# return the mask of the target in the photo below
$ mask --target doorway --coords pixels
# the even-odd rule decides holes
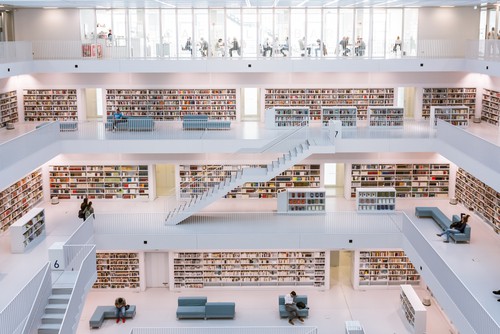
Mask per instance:
[[[241,121],[259,121],[259,88],[243,88],[241,92],[242,92],[242,98],[243,102],[242,104],[242,108]]]
[[[344,190],[344,163],[324,163],[324,185],[327,197],[342,197]]]
[[[103,119],[103,111],[102,88],[86,88],[83,93],[84,93],[85,106],[86,114],[85,116],[87,120],[92,121],[97,121]]]
[[[338,285],[347,286],[352,288],[353,284],[353,263],[354,251],[336,250],[338,251],[330,251],[330,286],[340,286]]]
[[[161,196],[175,196],[175,190],[176,192],[175,186],[176,182],[175,181],[175,165],[167,164],[157,164],[155,167],[156,192],[156,196],[160,197]]]
[[[168,287],[169,279],[169,269],[168,271],[169,263],[168,252],[145,252],[145,264],[146,288],[151,288]]]

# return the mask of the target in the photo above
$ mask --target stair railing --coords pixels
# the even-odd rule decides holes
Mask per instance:
[[[45,311],[45,306],[47,305],[49,298],[51,294],[52,283],[51,276],[50,263],[47,263],[42,270],[44,274],[41,283],[38,288],[36,295],[32,299],[32,306],[30,310],[22,331],[20,332],[24,334],[29,334],[35,332],[38,327],[41,323],[41,318]]]

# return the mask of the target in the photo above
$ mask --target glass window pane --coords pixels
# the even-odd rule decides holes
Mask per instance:
[[[112,11],[110,10],[96,10],[96,29],[97,37],[102,40],[107,40],[109,31],[110,30],[112,29]]]
[[[145,57],[145,42],[144,19],[144,9],[129,9],[129,24],[130,46],[130,56],[134,58],[141,57]]]
[[[96,30],[95,32],[96,24],[96,19],[95,10],[91,9],[82,9],[80,11],[81,33],[81,40],[88,42],[95,40],[96,36]]]
[[[194,21],[194,40],[196,43],[196,51],[195,55],[199,57],[207,57],[211,55],[209,44],[209,37],[210,39],[208,28],[208,9],[193,9]]]
[[[338,9],[324,9],[323,30],[323,39],[325,43],[327,50],[327,56],[334,56],[338,54],[338,47],[339,41],[337,25],[338,25]]]
[[[406,55],[412,56],[416,56],[417,43],[418,39],[418,9],[406,8],[404,11],[404,30],[403,39],[406,43],[403,45],[403,49],[406,53]]]
[[[297,9],[293,8],[291,11],[291,39],[290,44],[291,48],[291,56],[299,57],[307,54],[306,49],[305,22],[306,24],[305,15],[305,9]]]
[[[284,9],[276,8],[274,15],[274,28],[275,40],[277,37],[277,42],[278,46],[274,52],[283,56],[288,55],[289,49],[289,42],[290,30],[289,32],[290,24],[290,9]]]
[[[242,10],[243,19],[242,20],[243,24],[242,39],[241,44],[242,50],[242,54],[247,57],[257,56],[257,47],[258,43],[257,32],[257,9],[246,9],[246,8]]]
[[[263,56],[272,56],[273,52],[274,39],[273,24],[273,16],[272,9],[260,9],[259,14],[259,53]]]
[[[369,41],[370,23],[370,9],[365,8],[355,10],[356,19],[355,17],[355,40],[353,40],[354,48],[354,56],[365,56],[368,54],[369,46],[368,39]]]
[[[341,52],[343,56],[352,56],[354,52],[353,51],[353,39],[354,33],[353,29],[354,23],[354,9],[340,9],[339,14],[339,36],[345,40],[341,47]]]
[[[386,10],[384,9],[373,9],[372,39],[371,44],[372,57],[385,57],[386,51],[387,50],[385,38]],[[392,38],[390,42],[392,44]]]
[[[322,46],[321,39],[322,41],[321,30],[321,9],[313,9],[309,8],[307,11],[307,27],[306,29],[307,33],[306,40],[308,55],[318,57],[322,56]]]
[[[114,9],[112,13],[113,15],[113,28],[112,32],[113,36],[113,42],[114,46],[123,48],[123,52],[120,54],[127,54],[128,52],[125,47],[128,45],[127,39],[128,39],[127,33],[126,10],[124,9]]]
[[[213,56],[218,57],[224,57],[226,54],[226,45],[225,30],[224,9],[210,9],[210,45],[212,49]]]
[[[226,9],[226,43],[229,56],[237,56],[240,52],[242,28],[242,24],[241,9]],[[237,43],[234,43],[235,39]]]
[[[193,55],[196,48],[196,43],[193,39],[193,18],[191,9],[179,9],[177,13],[178,23],[178,35],[180,46],[179,57],[190,57]]]
[[[404,44],[408,41],[403,40],[402,31],[402,9],[387,9],[387,14],[386,18],[387,22],[386,35],[386,41],[390,44],[386,45],[387,49],[395,55],[402,55],[402,48],[407,46]]]
[[[146,50],[146,57],[156,57],[163,56],[164,52],[169,50],[162,48],[160,34],[160,9],[146,9],[145,12]]]
[[[163,48],[166,48],[170,51],[168,56],[175,57],[178,55],[177,46],[177,31],[176,33],[177,22],[176,11],[173,9],[161,9],[161,20],[162,38]],[[164,52],[167,50],[163,50],[163,57],[168,55]],[[180,41],[185,42],[185,39]],[[181,49],[179,45],[179,50]]]

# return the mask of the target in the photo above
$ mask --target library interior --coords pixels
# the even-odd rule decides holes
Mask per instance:
[[[500,334],[500,125],[500,5],[491,0],[204,0],[57,0],[35,1],[8,0],[0,2],[0,305],[0,334],[38,333],[43,334],[167,334],[226,333],[243,334],[388,334]]]

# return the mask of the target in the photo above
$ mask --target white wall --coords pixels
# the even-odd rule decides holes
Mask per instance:
[[[22,41],[53,40],[80,40],[80,18],[78,9],[17,9],[14,14],[15,40]]]
[[[418,37],[419,40],[433,40],[437,39],[452,40],[459,40],[478,39],[479,34],[480,14],[480,10],[472,7],[442,8],[433,7],[429,8],[419,8]]]

